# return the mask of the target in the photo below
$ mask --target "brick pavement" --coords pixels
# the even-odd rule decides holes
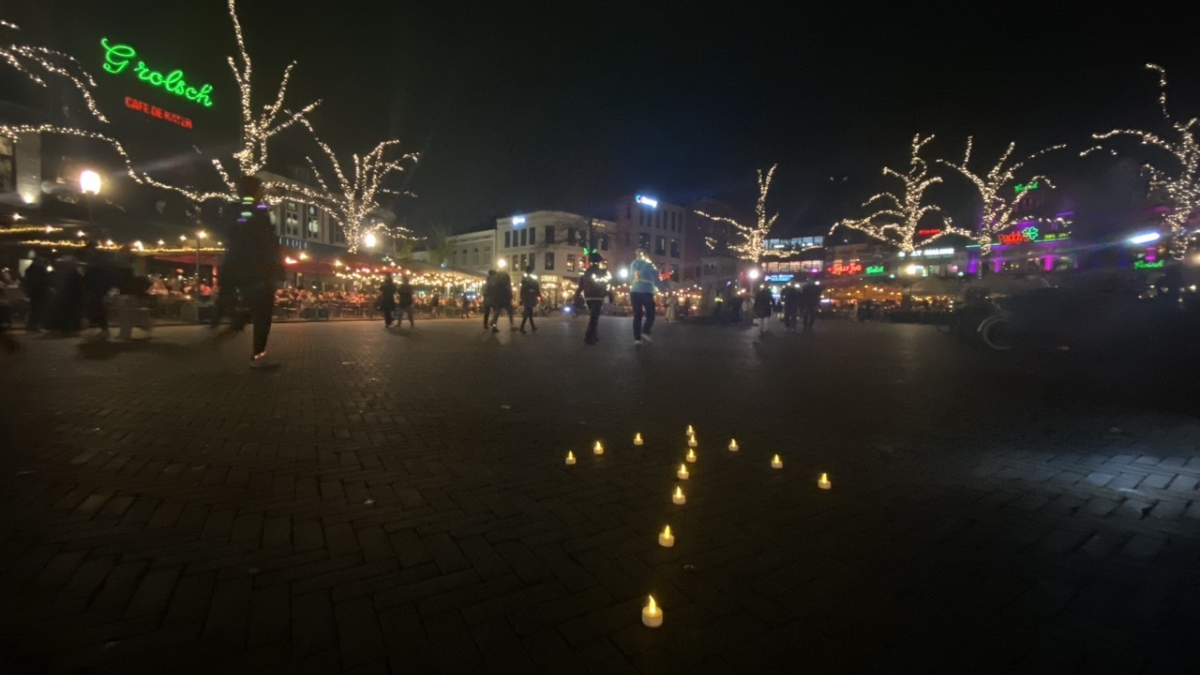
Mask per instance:
[[[1192,672],[1190,626],[1200,619],[1200,422],[1120,395],[1121,390],[1054,363],[983,354],[921,327],[824,322],[815,334],[757,337],[753,331],[660,324],[654,344],[633,348],[626,321],[604,320],[598,349],[583,348],[581,323],[548,320],[536,336],[483,333],[474,322],[426,321],[415,331],[386,333],[378,323],[284,325],[272,335],[272,353],[285,364],[271,373],[245,370],[248,336],[216,347],[204,343],[201,328],[164,328],[148,343],[80,348],[72,341],[32,338],[25,353],[0,361],[0,661],[3,672],[755,672]],[[695,425],[701,443],[683,507],[670,503],[687,424]],[[656,632],[640,626],[639,609],[649,592],[663,604],[666,624]],[[678,537],[673,549],[657,547],[655,534],[668,522]],[[835,482],[830,492],[814,486],[822,470]],[[589,452],[596,437],[609,446],[601,458]],[[781,472],[767,466],[776,451],[786,460]],[[733,434],[743,448],[736,455],[723,448]],[[647,439],[641,450],[628,442],[635,430]],[[580,462],[563,466],[569,448]]]

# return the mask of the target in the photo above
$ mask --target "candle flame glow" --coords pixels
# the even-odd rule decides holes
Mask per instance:
[[[649,600],[648,609],[648,613],[652,615],[658,612],[657,604],[655,600],[652,595],[648,596]]]
[[[674,497],[681,498],[684,496],[681,487],[677,487]]]

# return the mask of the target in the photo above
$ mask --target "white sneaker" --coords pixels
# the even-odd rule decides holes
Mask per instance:
[[[642,340],[640,339],[635,339],[634,344],[637,345],[638,345],[642,344]]]
[[[653,341],[649,333],[643,333],[642,337],[641,339],[648,343],[652,343]]]
[[[272,360],[264,353],[252,358],[250,365],[251,368],[268,368],[277,365],[277,362]]]

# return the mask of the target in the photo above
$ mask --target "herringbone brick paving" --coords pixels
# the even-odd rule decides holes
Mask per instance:
[[[920,327],[823,322],[812,336],[660,324],[655,343],[634,349],[626,320],[604,320],[600,347],[583,348],[580,323],[547,321],[536,335],[482,333],[474,322],[438,321],[391,333],[369,323],[276,326],[271,352],[284,363],[276,372],[247,371],[244,339],[210,346],[201,328],[163,329],[148,343],[102,345],[30,337],[25,352],[0,363],[0,670],[7,672],[796,672],[1192,672],[1190,626],[1200,619],[1200,452],[1197,420],[1129,400],[1054,363],[984,354]],[[670,503],[687,424],[695,425],[701,443],[683,507]],[[641,627],[639,614],[648,592],[662,602],[667,621],[657,632]],[[679,538],[673,549],[657,547],[654,535],[668,522]],[[815,488],[822,470],[835,481],[831,492]],[[782,472],[767,466],[776,451],[786,459]],[[589,449],[598,437],[609,450],[598,458]],[[640,450],[629,443],[635,430],[648,440]],[[569,448],[580,463],[563,466]],[[743,450],[724,450],[733,435]]]

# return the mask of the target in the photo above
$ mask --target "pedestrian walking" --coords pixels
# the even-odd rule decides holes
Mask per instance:
[[[668,324],[674,323],[678,318],[678,302],[677,298],[673,293],[667,297],[666,304],[665,319]]]
[[[483,287],[481,298],[483,312],[483,330],[488,330],[490,326],[489,322],[493,304],[494,288],[497,282],[497,274],[496,270],[489,270],[488,275]]]
[[[434,294],[430,300],[431,318],[438,318],[441,310],[441,304],[440,295]]]
[[[800,313],[800,309],[802,302],[802,296],[799,278],[793,277],[791,281],[782,291],[782,298],[784,309],[784,318],[785,330],[795,332],[797,327],[797,318]]]
[[[651,331],[655,317],[655,294],[659,278],[657,269],[648,257],[645,248],[639,247],[634,260],[630,266],[630,297],[633,308],[633,328],[635,346],[644,342],[652,342]]]
[[[605,261],[599,253],[594,252],[589,255],[589,266],[580,280],[575,296],[577,303],[581,300],[585,303],[589,314],[589,320],[585,337],[585,344],[592,345],[599,341],[597,333],[598,321],[605,299],[612,303],[613,297],[611,286],[612,276],[605,267]]]
[[[402,275],[401,282],[397,288],[399,314],[397,317],[397,324],[401,326],[406,315],[410,324],[410,328],[415,327],[414,318],[414,292],[409,279],[408,275]]]
[[[380,296],[377,302],[379,308],[383,315],[386,329],[390,328],[394,320],[393,316],[396,305],[396,285],[392,273],[387,273],[380,287]]]
[[[492,289],[493,293],[492,322],[491,328],[493,332],[500,332],[497,326],[502,310],[506,311],[510,324],[510,331],[516,331],[513,307],[513,291],[511,277],[508,273],[498,273]]]
[[[230,212],[238,217],[229,229],[227,252],[222,271],[222,284],[212,325],[216,329],[224,316],[230,315],[232,319],[230,328],[224,335],[243,331],[247,316],[237,308],[239,297],[246,307],[253,326],[252,349],[250,364],[251,368],[263,368],[277,365],[266,353],[275,299],[275,288],[283,272],[277,239],[270,221],[261,181],[253,176],[245,176],[239,181],[240,205],[231,205]]]
[[[758,319],[758,323],[761,337],[768,329],[768,323],[773,312],[774,302],[774,298],[769,287],[763,283],[754,298],[753,307],[754,314]]]
[[[526,321],[528,321],[532,331],[536,332],[537,328],[534,322],[534,311],[541,299],[540,285],[537,277],[534,273],[534,268],[531,264],[526,269],[521,282],[519,294],[522,307],[522,320],[519,331],[524,334]]]
[[[821,300],[822,291],[819,281],[810,281],[802,289],[802,300],[801,309],[803,317],[803,325],[805,331],[811,331],[818,313]]]
[[[84,304],[83,276],[77,259],[73,256],[67,255],[56,260],[54,265],[48,268],[53,270],[51,278],[54,295],[51,324],[53,328],[65,337],[79,333]]]
[[[89,324],[99,330],[93,337],[100,340],[107,340],[109,336],[107,297],[110,289],[116,285],[113,266],[107,253],[98,249],[95,240],[86,242],[83,259],[85,264],[83,280],[84,304]]]
[[[50,297],[50,274],[47,269],[47,262],[39,256],[32,255],[31,265],[25,270],[23,278],[23,289],[29,301],[29,312],[26,323],[26,332],[33,332],[41,330],[46,324],[48,317],[48,308]]]

